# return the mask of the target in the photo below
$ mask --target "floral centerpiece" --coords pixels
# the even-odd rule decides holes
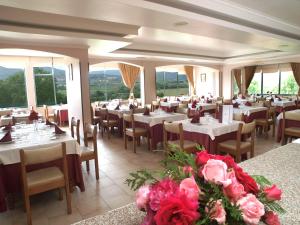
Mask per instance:
[[[210,224],[241,225],[255,225],[261,222],[261,221],[269,225],[280,225],[278,213],[284,213],[284,209],[276,202],[281,199],[281,191],[264,177],[259,175],[253,176],[248,175],[240,166],[236,164],[231,156],[212,155],[207,153],[204,149],[194,154],[188,154],[181,151],[175,151],[171,154],[162,162],[165,169],[161,172],[150,172],[143,170],[132,173],[126,181],[132,190],[137,190],[136,199],[137,207],[147,213],[141,225],[206,225]]]

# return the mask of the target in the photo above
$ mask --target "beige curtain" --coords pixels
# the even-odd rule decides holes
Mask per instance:
[[[298,94],[299,96],[300,94],[300,63],[291,63],[291,67],[294,75],[294,77],[299,87]]]
[[[242,89],[242,84],[241,73],[241,69],[234,69],[233,72],[234,77],[236,81],[239,91],[240,93]]]
[[[191,87],[192,93],[190,94],[195,95],[195,89],[194,74],[194,67],[192,66],[184,66],[184,70],[187,77],[187,79]]]
[[[126,87],[130,89],[130,91],[131,93],[133,89],[136,81],[140,72],[140,68],[138,67],[127,64],[122,63],[118,63],[118,66],[121,72],[121,77],[122,75],[123,82]]]
[[[245,90],[246,90],[245,92],[247,91],[254,76],[256,70],[256,66],[247,66],[243,69],[245,69]],[[246,94],[247,93],[244,93],[242,94]]]

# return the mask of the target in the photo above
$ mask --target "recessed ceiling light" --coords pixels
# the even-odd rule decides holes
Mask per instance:
[[[188,25],[188,22],[184,21],[182,21],[174,23],[174,26],[184,26]]]

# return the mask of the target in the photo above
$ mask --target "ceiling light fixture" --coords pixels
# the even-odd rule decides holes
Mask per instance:
[[[188,25],[188,22],[184,21],[182,21],[174,23],[174,26],[178,27],[179,26],[184,26]]]

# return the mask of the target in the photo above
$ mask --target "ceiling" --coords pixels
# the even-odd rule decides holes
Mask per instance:
[[[87,1],[81,0],[0,0],[0,42],[17,42],[32,43],[42,45],[88,48],[90,57],[116,57],[163,60],[179,59],[194,62],[205,62],[217,64],[236,63],[247,60],[261,60],[273,57],[284,57],[300,54],[300,22],[298,10],[300,6],[300,1],[294,0],[254,0],[250,1],[244,0],[129,0],[91,0]]]

